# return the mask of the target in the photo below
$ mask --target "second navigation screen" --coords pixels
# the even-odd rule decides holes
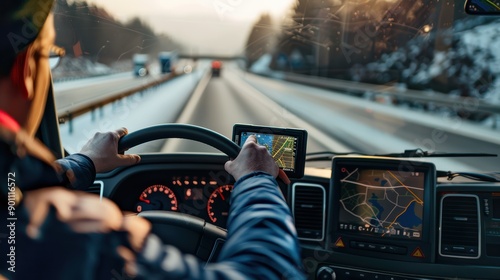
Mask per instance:
[[[422,221],[424,202],[424,190],[425,174],[421,172],[406,172],[387,170],[382,170],[351,168],[340,168],[340,193],[339,226],[341,230],[360,232],[380,237],[421,239],[422,233]]]

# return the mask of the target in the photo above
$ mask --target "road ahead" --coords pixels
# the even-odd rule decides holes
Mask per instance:
[[[419,112],[403,111],[402,109],[336,93],[329,91],[261,77],[246,73],[238,69],[235,63],[227,62],[220,77],[211,77],[196,93],[190,94],[194,83],[202,76],[199,71],[195,79],[193,74],[168,82],[163,86],[154,89],[135,102],[133,108],[126,110],[126,114],[118,114],[112,119],[109,114],[105,115],[106,128],[111,128],[109,123],[127,126],[132,131],[155,123],[176,122],[191,123],[209,128],[231,137],[233,123],[247,123],[287,127],[304,127],[309,133],[307,152],[330,151],[339,152],[356,151],[364,153],[393,153],[420,147],[426,150],[453,152],[486,152],[500,154],[500,139],[497,132],[491,132],[463,122],[453,122],[442,117],[431,117]],[[441,159],[435,162],[441,170],[496,170],[500,164],[499,158],[473,158],[469,159]],[[166,144],[158,143],[137,151],[156,152],[160,150],[168,152],[178,151],[197,152],[216,152],[212,148],[187,140],[169,140]],[[76,139],[88,138],[95,125],[82,123],[77,126],[86,126],[87,133],[84,137],[72,135]],[[478,136],[479,140],[466,137],[468,133]],[[120,110],[120,104],[114,104],[112,111]]]
[[[193,124],[209,128],[218,132],[231,138],[233,125],[236,123],[246,123],[260,125],[287,127],[304,127],[294,121],[294,117],[283,107],[257,92],[251,87],[239,76],[233,73],[233,71],[240,71],[235,68],[225,69],[220,77],[212,77],[203,92],[199,96],[194,96],[190,101],[195,109],[181,116],[180,122]],[[216,150],[203,144],[195,143],[194,141],[176,140],[166,146],[164,151],[168,152],[179,151],[188,151],[215,152]],[[313,138],[309,138],[307,149],[310,151],[323,151],[330,150],[330,148]]]

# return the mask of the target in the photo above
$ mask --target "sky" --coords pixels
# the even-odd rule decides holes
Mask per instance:
[[[117,19],[125,22],[133,17],[138,16],[159,32],[165,33],[189,49],[183,51],[194,54],[228,55],[237,55],[243,52],[250,30],[257,19],[264,13],[269,13],[278,23],[285,15],[296,0],[144,0],[140,1],[134,0],[87,0],[90,2],[104,8]]]

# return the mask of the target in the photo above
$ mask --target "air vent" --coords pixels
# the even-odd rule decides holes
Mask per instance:
[[[94,181],[94,182],[87,190],[87,192],[92,193],[99,195],[102,200],[104,185],[102,181]]]
[[[476,195],[454,194],[449,194],[442,197],[441,202],[440,233],[440,255],[445,257],[478,259],[480,255],[479,199]]]
[[[292,209],[295,221],[295,224],[299,239],[303,240],[320,241],[324,239],[325,215],[325,206],[326,196],[324,187],[320,185],[316,184],[297,183],[292,186]]]

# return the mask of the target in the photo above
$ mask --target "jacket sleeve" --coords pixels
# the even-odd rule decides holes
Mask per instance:
[[[236,182],[231,197],[230,215],[228,221],[228,238],[222,250],[216,263],[202,264],[195,257],[188,255],[182,255],[175,247],[161,245],[159,238],[153,235],[148,238],[143,251],[138,258],[139,274],[148,279],[306,279],[301,269],[300,248],[290,211],[273,177],[263,172],[254,172],[242,178]]]
[[[56,161],[58,168],[56,168],[43,162],[36,158],[29,156],[17,160],[13,165],[12,170],[17,172],[22,180],[19,180],[19,186],[23,191],[27,190],[38,189],[42,187],[53,186],[63,186],[72,189],[81,190],[85,190],[92,184],[95,179],[96,174],[94,165],[90,158],[81,154],[74,154]]]
[[[82,154],[76,153],[63,158],[56,161],[61,166],[64,173],[62,177],[62,184],[76,190],[86,190],[94,182],[96,174],[95,167],[91,159],[86,156]]]

